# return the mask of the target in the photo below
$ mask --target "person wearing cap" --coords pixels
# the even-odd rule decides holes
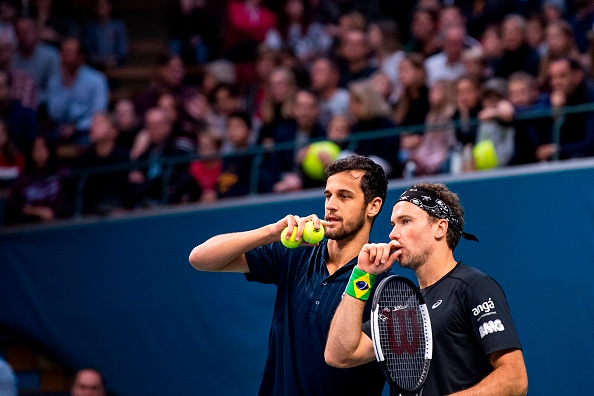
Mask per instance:
[[[429,311],[433,333],[433,357],[423,393],[429,395],[526,395],[528,380],[520,342],[504,292],[496,281],[477,269],[455,260],[453,252],[461,238],[478,241],[474,235],[464,232],[464,211],[457,195],[441,184],[421,183],[406,190],[399,198],[393,208],[391,219],[390,243],[368,244],[363,246],[351,279],[360,279],[361,274],[367,273],[372,287],[375,277],[389,270],[396,261],[403,267],[414,271]],[[365,303],[352,292],[352,287],[348,287],[332,321],[325,351],[326,362],[335,367],[352,367],[375,359],[369,322],[362,323]]]

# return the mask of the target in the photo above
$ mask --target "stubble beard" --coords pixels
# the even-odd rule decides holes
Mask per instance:
[[[329,229],[325,232],[328,239],[339,241],[344,240],[356,234],[364,227],[365,223],[365,218],[364,211],[362,211],[359,217],[349,222],[343,223],[340,228],[335,230]]]
[[[410,255],[400,256],[398,261],[400,267],[410,269],[415,271],[423,265],[427,261],[429,256],[429,251],[424,252]]]

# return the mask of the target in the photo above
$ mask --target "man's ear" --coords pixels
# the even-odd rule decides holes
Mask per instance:
[[[449,222],[445,219],[439,219],[436,223],[437,227],[435,233],[435,237],[436,239],[440,239],[446,236],[449,226]]]
[[[371,217],[375,217],[380,211],[382,207],[383,200],[379,197],[375,197],[367,206],[367,216]]]

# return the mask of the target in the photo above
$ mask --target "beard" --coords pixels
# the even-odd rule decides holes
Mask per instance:
[[[356,234],[364,227],[365,223],[365,211],[361,210],[360,216],[347,222],[341,223],[341,226],[337,229],[328,229],[326,232],[326,237],[329,239],[335,240],[337,241],[344,240]]]
[[[415,271],[423,265],[428,259],[430,252],[426,250],[424,252],[418,253],[413,253],[409,255],[400,256],[398,261],[400,267],[410,269]]]

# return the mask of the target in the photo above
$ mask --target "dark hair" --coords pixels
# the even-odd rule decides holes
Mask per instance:
[[[378,216],[386,199],[388,180],[386,175],[382,167],[370,159],[361,155],[356,154],[343,158],[339,159],[329,164],[325,171],[326,177],[342,172],[354,170],[359,170],[365,172],[361,180],[360,185],[364,195],[365,204],[370,203],[374,198],[378,197],[382,199],[382,204],[378,212]]]
[[[235,118],[239,119],[244,122],[248,129],[251,130],[252,128],[252,122],[251,117],[248,112],[242,111],[233,111],[228,117],[229,120],[233,118]]]
[[[415,184],[416,188],[427,190],[432,192],[450,208],[454,217],[459,220],[460,230],[464,230],[464,210],[460,202],[460,200],[457,194],[449,190],[446,185],[438,183],[433,183],[423,182]],[[449,248],[453,251],[457,245],[461,236],[461,232],[455,232],[453,227],[448,227],[446,238],[447,243]],[[438,217],[428,214],[434,222],[440,219]]]

